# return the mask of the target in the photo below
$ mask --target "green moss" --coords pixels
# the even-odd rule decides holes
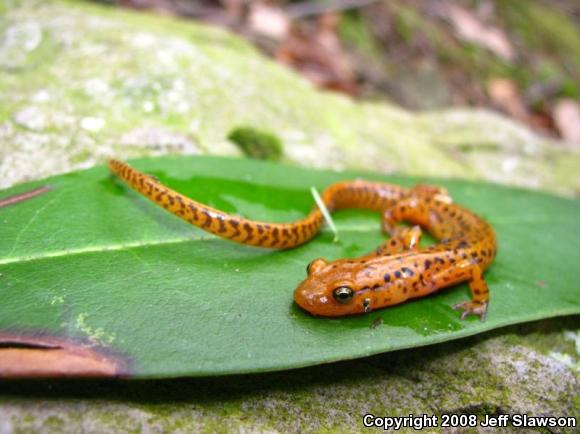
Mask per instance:
[[[344,14],[339,27],[339,35],[343,41],[354,46],[357,51],[372,58],[382,57],[381,48],[370,31],[368,25],[361,17],[357,11],[351,11]]]
[[[282,157],[283,147],[281,139],[272,133],[264,130],[260,130],[252,127],[243,126],[237,127],[230,131],[227,137],[241,149],[245,155],[251,158],[266,160],[278,160]]]

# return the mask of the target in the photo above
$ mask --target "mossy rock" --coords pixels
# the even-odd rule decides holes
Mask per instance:
[[[270,131],[283,141],[283,159],[301,165],[341,169],[352,168],[430,176],[452,176],[537,187],[570,194],[580,192],[580,155],[557,142],[537,136],[519,125],[491,112],[457,109],[415,114],[384,103],[359,103],[340,95],[321,92],[285,67],[263,57],[246,42],[223,30],[190,22],[135,13],[86,3],[18,1],[5,9],[1,26],[0,61],[0,88],[3,103],[0,107],[0,188],[25,180],[101,163],[109,156],[128,157],[169,153],[207,153],[219,155],[242,155],[242,151],[226,137],[238,126]]]

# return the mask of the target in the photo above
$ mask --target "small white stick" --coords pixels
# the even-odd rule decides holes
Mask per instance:
[[[322,200],[318,192],[314,186],[311,187],[311,192],[315,201],[321,212],[323,216],[330,228],[334,235],[333,242],[337,242],[339,238],[338,237],[338,232],[336,227],[326,206]]]

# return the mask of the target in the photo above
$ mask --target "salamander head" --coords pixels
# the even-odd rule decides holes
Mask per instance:
[[[316,259],[307,266],[307,277],[294,292],[294,300],[301,307],[313,315],[320,316],[341,316],[368,311],[368,302],[363,295],[357,293],[357,288],[351,276],[357,265],[351,261],[341,260],[329,263],[323,259]]]

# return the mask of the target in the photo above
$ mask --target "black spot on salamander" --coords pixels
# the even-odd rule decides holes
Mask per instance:
[[[391,239],[389,243],[391,246],[395,246],[397,243],[396,239]]]
[[[439,257],[435,257],[434,259],[435,263],[437,263],[444,264],[444,260],[443,259]]]
[[[203,224],[202,227],[206,228],[210,226],[213,220],[212,216],[211,215],[207,210],[202,210],[203,214],[206,216],[206,220]]]
[[[430,260],[425,260],[424,264],[425,268],[425,270],[428,270],[431,265],[432,264]]]
[[[473,258],[476,258],[478,255],[479,254],[475,251],[474,250],[471,254],[472,259]]]
[[[220,233],[224,233],[228,230],[227,229],[225,225],[224,218],[223,216],[218,216],[219,224],[218,232]]]
[[[248,242],[253,239],[253,230],[252,226],[248,223],[246,223],[244,224],[244,228],[247,232],[247,235],[245,239],[241,242]]]
[[[405,277],[409,277],[414,276],[414,272],[409,268],[407,267],[403,267],[401,270]]]
[[[376,284],[372,286],[372,290],[375,291],[377,291],[381,289],[381,285],[380,284]]]
[[[402,290],[405,295],[408,291],[408,289],[405,285]]]
[[[394,272],[396,273],[394,273],[397,278],[401,278],[402,275],[400,271],[398,270],[396,271]]]
[[[457,248],[465,248],[469,247],[469,243],[467,241],[463,240],[461,241],[457,244]]]
[[[274,227],[272,231],[272,239],[273,237],[272,243],[273,245],[278,244],[279,240],[279,229],[276,227]]]
[[[391,277],[389,273],[387,273],[384,275],[384,279],[385,283],[388,283],[391,279]]]
[[[467,259],[467,254],[465,253],[463,253],[462,256],[463,259]]]
[[[457,261],[453,258],[451,258],[450,261],[451,264],[453,264]]]
[[[291,231],[294,236],[295,239],[297,240],[299,236],[298,227],[296,226],[292,228]]]

